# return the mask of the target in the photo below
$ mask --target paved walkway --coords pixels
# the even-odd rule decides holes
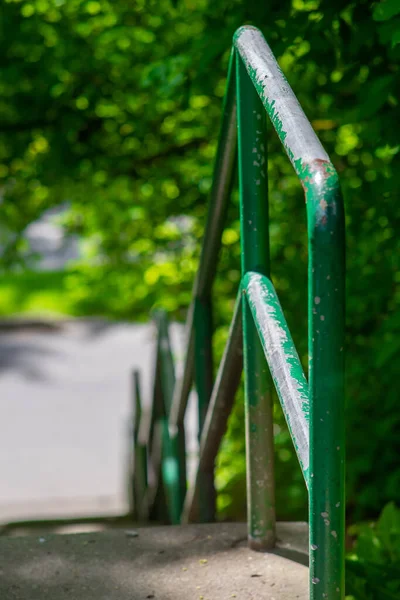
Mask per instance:
[[[145,404],[149,401],[154,347],[152,326],[94,320],[71,320],[58,323],[24,323],[17,327],[0,321],[0,523],[19,520],[124,515],[128,510],[128,484],[132,450],[130,433],[132,422],[131,375],[133,368],[139,368],[143,375],[143,397]],[[188,435],[192,441],[196,438],[196,421],[193,410],[189,419]],[[181,330],[175,327],[172,332],[177,340]]]
[[[306,561],[307,529],[304,524],[280,524],[278,528],[279,546],[275,552],[263,554],[248,550],[246,546],[246,526],[242,524],[216,524],[179,527],[162,527],[139,529],[135,532],[114,531],[101,533],[17,538],[0,538],[0,599],[5,600],[133,600],[149,599],[162,600],[283,600],[308,600],[308,568],[303,565]]]

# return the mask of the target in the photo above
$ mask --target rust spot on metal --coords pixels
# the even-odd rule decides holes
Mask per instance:
[[[320,173],[323,178],[327,179],[330,175],[329,171],[332,166],[332,164],[330,161],[321,159],[314,159],[309,165],[310,169],[313,171]]]
[[[301,183],[304,189],[307,190],[310,183],[315,183],[320,184],[328,179],[332,174],[332,164],[330,161],[322,159],[315,159],[307,163],[303,163],[302,168],[304,175],[301,179]]]

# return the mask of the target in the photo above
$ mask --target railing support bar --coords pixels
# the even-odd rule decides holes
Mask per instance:
[[[250,548],[264,550],[273,547],[275,543],[275,505],[272,408],[271,379],[259,338],[248,303],[243,302],[243,339],[245,383],[246,453],[247,476],[248,536]],[[238,143],[242,261],[242,276],[249,270],[269,275],[268,195],[266,155],[266,118],[265,111],[240,57],[237,58]]]
[[[337,599],[344,598],[345,504],[344,475],[345,443],[344,386],[344,304],[345,276],[344,253],[344,215],[340,189],[337,174],[330,163],[308,165],[304,173],[304,185],[306,193],[309,237],[309,370],[310,394],[310,515],[310,600]]]
[[[212,339],[213,331],[211,297],[205,299],[195,298],[195,383],[197,392],[198,406],[199,442],[200,440],[213,386],[213,356]],[[216,499],[214,481],[214,468],[206,470],[202,469],[199,473],[199,493],[200,497],[199,502],[199,521],[206,523],[215,521]]]
[[[243,365],[242,348],[242,319],[241,292],[239,294],[229,332],[228,339],[220,364],[210,401],[200,440],[199,461],[194,479],[189,486],[185,501],[182,518],[182,523],[195,522],[199,520],[201,498],[200,493],[202,483],[201,473],[214,473],[215,461],[221,441],[227,427],[227,422],[233,406],[236,392],[240,383]]]
[[[248,301],[266,358],[299,460],[307,487],[309,483],[309,387],[306,379],[280,304],[272,282],[266,277],[257,273],[248,272],[242,282],[242,287]]]
[[[236,115],[236,95],[235,84],[234,51],[232,51],[229,66],[223,108],[222,121],[216,158],[214,167],[213,182],[210,197],[208,214],[198,271],[193,289],[193,298],[206,299],[210,294],[215,274],[225,220],[235,172],[237,140]],[[186,330],[187,342],[187,353],[181,379],[177,383],[174,393],[173,402],[170,417],[170,426],[174,427],[183,422],[189,394],[193,379],[194,365],[194,301],[188,311]]]
[[[158,331],[158,349],[160,365],[159,373],[163,402],[162,435],[163,442],[162,449],[162,469],[163,479],[170,518],[173,524],[179,524],[186,491],[186,462],[184,428],[182,423],[173,429],[169,428],[168,419],[171,407],[175,382],[175,375],[174,362],[170,343],[168,317],[164,311],[156,313],[156,320]]]
[[[147,483],[147,450],[145,445],[141,444],[138,438],[139,428],[139,424],[141,420],[142,410],[141,394],[140,375],[139,371],[135,370],[132,373],[132,392],[134,404],[134,421],[133,436],[134,446],[133,469],[133,484],[132,488],[133,510],[133,518],[143,522],[146,517],[146,509],[144,505],[144,501],[146,493]]]

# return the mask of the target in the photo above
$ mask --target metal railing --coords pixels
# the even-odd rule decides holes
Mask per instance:
[[[344,210],[337,174],[260,31],[247,25],[235,33],[228,74],[222,123],[202,253],[187,321],[187,349],[182,377],[176,382],[165,313],[157,314],[158,340],[152,411],[143,418],[135,435],[135,463],[134,491],[138,517],[164,518],[173,523],[214,520],[215,514],[214,463],[244,366],[245,383],[248,536],[250,548],[265,550],[275,546],[275,515],[272,405],[270,372],[290,430],[309,494],[310,570],[310,597],[316,599],[344,597],[344,254]],[[308,381],[305,376],[271,280],[269,255],[266,114],[271,121],[304,188],[308,223],[308,336],[309,358]],[[212,316],[211,293],[237,156],[238,160],[240,203],[242,279],[226,347],[214,383],[212,371]],[[197,471],[186,492],[184,417],[189,394],[194,382],[197,391],[200,431],[200,447]]]

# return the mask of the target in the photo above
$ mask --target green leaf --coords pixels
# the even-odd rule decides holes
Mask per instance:
[[[399,0],[386,0],[380,3],[374,8],[373,15],[373,19],[376,21],[385,21],[390,19],[400,13],[400,4]]]
[[[384,44],[389,44],[393,49],[400,41],[400,16],[394,19],[384,22],[378,27],[378,32],[380,41]]]
[[[364,88],[368,88],[368,92],[363,94],[363,98],[360,102],[358,109],[358,114],[359,118],[364,119],[371,117],[384,105],[387,100],[389,93],[394,81],[394,76],[390,74],[388,75],[384,75],[376,79],[371,83],[364,84]]]
[[[399,44],[400,42],[400,25],[399,27],[393,34],[391,40],[391,45],[393,49],[397,44]]]
[[[400,560],[400,511],[393,502],[391,502],[385,506],[377,523],[377,533],[385,548],[393,561]]]
[[[380,368],[389,362],[400,350],[400,338],[394,338],[391,342],[387,342],[381,346],[378,350],[376,356],[376,367]]]

